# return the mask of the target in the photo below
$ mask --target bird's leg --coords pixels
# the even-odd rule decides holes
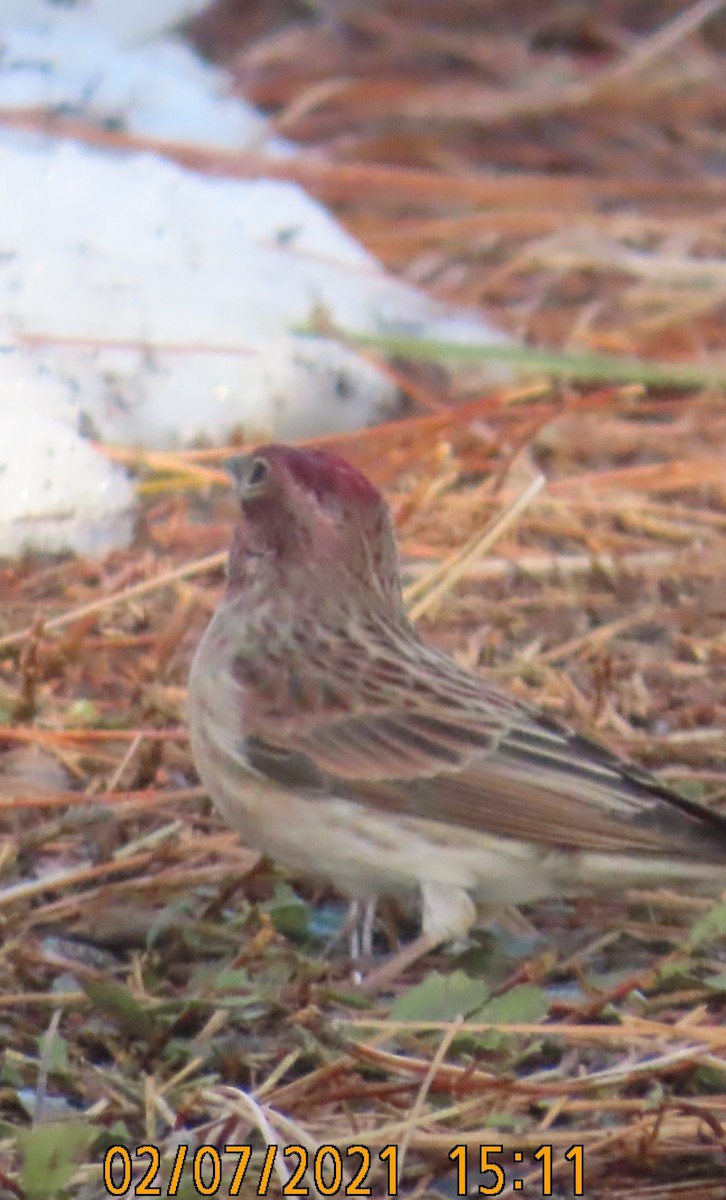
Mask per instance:
[[[348,914],[346,924],[348,932],[349,948],[350,957],[353,964],[358,963],[361,957],[361,912],[362,906],[360,901],[356,900],[352,900],[349,905]]]
[[[363,908],[360,930],[361,950],[364,957],[371,958],[373,953],[373,938],[377,908],[377,904],[375,900],[371,900],[366,902]]]
[[[373,936],[377,905],[376,900],[360,901],[355,900],[350,902],[346,924],[349,937],[349,950],[352,963],[352,977],[355,984],[360,984],[363,977],[360,964],[361,960],[368,961],[372,957],[373,949]]]
[[[443,942],[455,940],[464,936],[475,922],[477,915],[476,907],[466,891],[455,885],[425,883],[421,885],[422,915],[422,932],[414,941],[403,947],[387,959],[375,970],[359,982],[362,991],[373,992],[385,984],[393,982],[405,969]]]
[[[373,953],[373,936],[377,907],[376,900],[361,901],[355,900],[350,902],[344,929],[348,932],[350,957],[354,961],[371,957]]]
[[[402,947],[393,954],[388,956],[382,964],[363,978],[359,978],[358,985],[362,992],[373,992],[385,985],[394,982],[404,970],[439,945],[442,939],[435,935],[423,933],[407,945]]]

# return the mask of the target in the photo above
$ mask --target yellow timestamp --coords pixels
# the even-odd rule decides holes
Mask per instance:
[[[448,1156],[456,1169],[456,1197],[482,1196],[487,1197],[499,1197],[508,1187],[516,1193],[532,1186],[532,1193],[544,1197],[552,1197],[555,1159],[552,1145],[543,1144],[529,1155],[517,1150],[507,1152],[513,1166],[509,1175],[498,1158],[504,1154],[504,1145],[481,1145],[477,1148],[461,1144],[453,1147]],[[562,1165],[572,1172],[572,1196],[584,1197],[584,1148],[582,1144],[574,1144],[562,1153]],[[477,1186],[473,1176],[474,1168],[479,1174],[478,1190],[470,1190],[470,1185]],[[517,1164],[522,1164],[522,1174],[517,1174]]]
[[[227,1144],[221,1149],[209,1143],[195,1147],[182,1143],[177,1146],[172,1163],[162,1159],[161,1149],[153,1144],[141,1144],[131,1150],[120,1143],[110,1146],[104,1157],[102,1170],[105,1193],[110,1197],[179,1197],[182,1180],[190,1181],[195,1197],[267,1197],[272,1183],[274,1194],[286,1197],[366,1197],[386,1200],[399,1197],[399,1156],[396,1144],[386,1145],[376,1153],[364,1144],[354,1144],[341,1149],[329,1142],[312,1150],[300,1144],[279,1145],[270,1144],[255,1153],[249,1144]],[[556,1162],[553,1146],[545,1143],[526,1156],[522,1151],[508,1151],[508,1166],[502,1165],[503,1145],[457,1145],[447,1155],[455,1170],[454,1184],[456,1197],[499,1197],[507,1188],[546,1198],[552,1196],[554,1173],[571,1172],[571,1196],[584,1197],[584,1147],[573,1143]],[[377,1177],[375,1194],[369,1181],[372,1172]],[[383,1169],[383,1189],[378,1177]]]
[[[273,1193],[277,1196],[280,1176],[284,1179],[281,1189],[283,1197],[373,1197],[368,1178],[374,1167],[384,1169],[384,1193],[377,1189],[376,1197],[398,1197],[398,1147],[392,1143],[375,1153],[363,1144],[349,1145],[343,1151],[333,1144],[324,1144],[311,1151],[300,1143],[281,1146],[270,1144],[264,1147],[262,1164],[252,1165],[253,1148],[247,1144],[228,1144],[221,1150],[210,1143],[193,1148],[183,1143],[177,1146],[172,1163],[162,1179],[162,1152],[155,1144],[141,1144],[131,1150],[119,1143],[108,1148],[103,1161],[103,1182],[106,1194],[112,1197],[177,1197],[183,1179],[190,1180],[196,1197],[266,1197],[273,1181]]]

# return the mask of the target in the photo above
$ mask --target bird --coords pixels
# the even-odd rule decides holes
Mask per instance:
[[[546,898],[669,884],[726,884],[726,817],[678,793],[650,773],[495,686],[424,641],[406,617],[391,510],[380,491],[347,460],[324,449],[270,444],[228,462],[240,510],[229,550],[226,588],[193,658],[188,687],[188,723],[192,753],[201,782],[223,816],[249,845],[298,876],[325,881],[361,907],[387,895],[417,909],[422,930],[398,963],[398,969],[440,944],[463,938],[480,915]]]

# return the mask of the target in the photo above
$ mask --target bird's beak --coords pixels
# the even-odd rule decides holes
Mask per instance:
[[[245,455],[239,455],[228,459],[223,462],[222,466],[234,486],[238,488],[243,484],[250,461],[249,456]]]

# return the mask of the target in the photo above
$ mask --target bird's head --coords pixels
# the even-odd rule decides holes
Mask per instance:
[[[396,542],[389,510],[383,497],[366,476],[341,457],[320,449],[301,449],[272,444],[261,447],[253,453],[230,460],[226,467],[234,482],[242,516],[234,534],[229,561],[229,585],[232,590],[243,586],[251,574],[266,573],[273,587],[277,580],[288,582],[291,576],[304,576],[311,588],[344,586],[347,581],[356,580],[399,604],[400,596]]]

